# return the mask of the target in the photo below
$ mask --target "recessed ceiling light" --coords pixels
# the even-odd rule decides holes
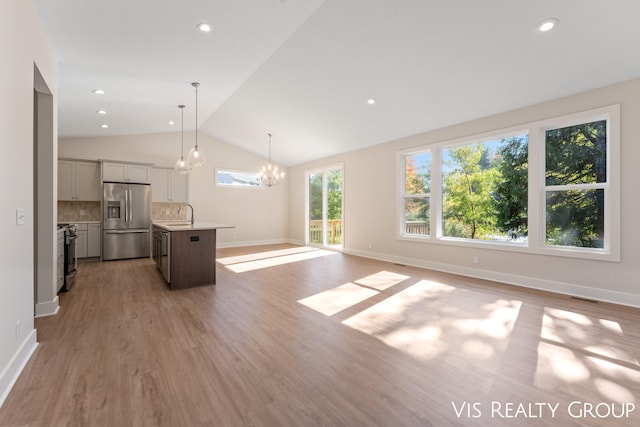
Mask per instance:
[[[174,125],[174,121],[172,120],[171,120],[167,123],[170,125]]]
[[[107,128],[110,126],[107,124],[102,124],[101,127],[102,128],[106,129]]]
[[[212,31],[212,25],[207,23],[201,23],[197,25],[197,27],[198,29],[203,32],[208,32]]]
[[[558,20],[554,18],[550,18],[541,22],[538,26],[538,30],[541,32],[547,32],[551,30],[558,25]]]
[[[377,101],[373,98],[369,98],[367,101],[368,104],[371,105],[375,104],[376,102]]]
[[[98,109],[97,114],[103,115],[106,115],[107,114],[106,110],[99,110]]]
[[[100,89],[95,89],[94,88],[93,93],[100,95],[104,94],[105,92],[104,90]]]

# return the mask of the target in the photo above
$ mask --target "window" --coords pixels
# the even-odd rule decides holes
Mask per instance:
[[[522,242],[527,240],[528,149],[528,134],[521,134],[515,136],[442,149],[442,236],[447,237],[510,242]]]
[[[546,244],[572,247],[603,248],[605,237],[605,193],[607,189],[607,120],[601,120],[567,127],[546,130],[545,137]]]
[[[255,188],[259,188],[260,184],[257,172],[226,170],[216,169],[216,186],[223,187],[232,187]]]
[[[614,261],[619,261],[619,105],[522,125],[458,140],[439,143],[398,153],[399,171],[398,237],[402,239],[452,245],[496,247],[500,249]]]
[[[431,175],[431,156],[430,151],[425,151],[412,154],[407,154],[402,157],[403,167],[403,214],[401,226],[401,232],[406,235],[429,236],[429,221],[430,197]]]

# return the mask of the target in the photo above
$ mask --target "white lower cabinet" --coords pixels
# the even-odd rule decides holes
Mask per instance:
[[[76,244],[76,258],[87,258],[87,224],[79,224],[78,226]]]
[[[87,245],[87,257],[100,257],[101,253],[101,224],[88,224]]]
[[[101,232],[100,234],[101,225],[92,223],[88,224],[85,223],[81,224],[77,224],[78,228],[77,233],[77,241],[76,254],[77,258],[98,257],[101,255]]]

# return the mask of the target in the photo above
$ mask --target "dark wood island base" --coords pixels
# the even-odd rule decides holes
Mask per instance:
[[[216,229],[212,230],[195,230],[172,232],[171,237],[171,280],[169,284],[172,290],[188,288],[199,286],[214,285],[216,281]]]
[[[169,277],[165,277],[171,290],[185,289],[194,287],[214,285],[216,281],[216,238],[218,228],[234,228],[231,226],[218,224],[196,223],[192,225],[164,223],[154,223],[154,231],[159,230],[169,234],[167,249],[158,249],[163,252],[162,262],[169,262]]]

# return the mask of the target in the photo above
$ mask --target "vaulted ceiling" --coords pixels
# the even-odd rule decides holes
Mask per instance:
[[[58,93],[60,138],[168,132],[180,131],[180,104],[185,104],[185,130],[195,129],[195,92],[190,82],[199,81],[198,130],[215,138],[267,156],[267,133],[273,133],[273,159],[286,165],[297,164],[498,113],[640,76],[640,24],[640,0],[393,0],[55,0],[33,0],[59,59]],[[557,28],[543,34],[537,30],[538,24],[548,18],[558,19]],[[195,27],[201,22],[211,23],[214,30],[204,34]],[[100,87],[105,95],[91,92]]]

